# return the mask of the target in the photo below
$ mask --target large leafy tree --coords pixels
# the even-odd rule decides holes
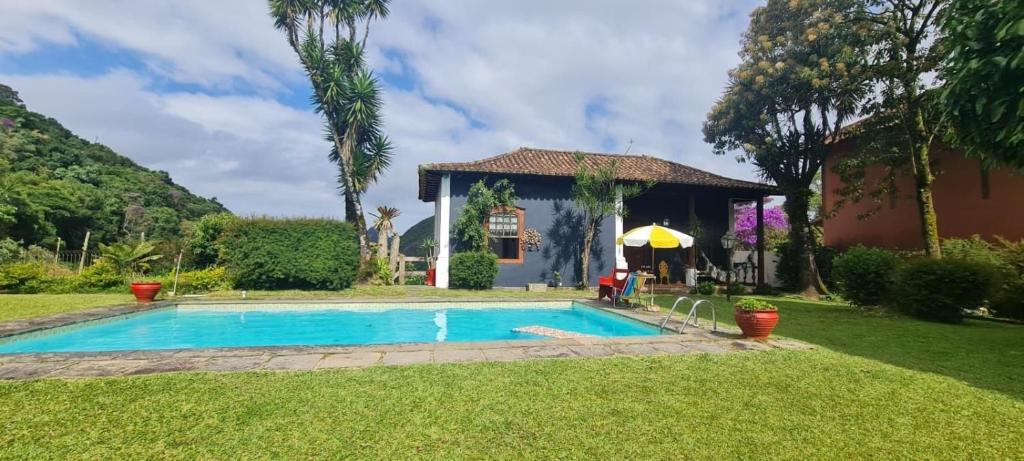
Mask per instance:
[[[811,186],[823,162],[830,140],[835,139],[841,127],[855,115],[866,92],[862,28],[851,27],[850,23],[859,12],[862,4],[855,0],[769,0],[766,5],[755,10],[742,40],[741,63],[730,72],[727,90],[708,115],[703,129],[706,141],[713,144],[715,153],[722,155],[739,150],[738,160],[751,162],[765,178],[776,182],[786,197],[784,208],[789,218],[789,239],[792,250],[799,261],[798,290],[808,293],[825,289],[817,278],[810,249],[812,245],[808,215],[812,193]]]
[[[622,201],[637,197],[651,187],[654,183],[632,184],[622,184],[617,180],[619,160],[612,160],[600,165],[589,164],[584,154],[577,152],[575,158],[577,166],[571,191],[574,202],[583,213],[584,232],[580,259],[581,269],[580,284],[588,284],[591,252],[596,232],[604,218],[611,215],[625,215],[627,211],[624,206],[619,204],[620,193]]]
[[[366,223],[360,196],[390,162],[391,145],[381,133],[379,82],[366,67],[364,53],[371,23],[388,15],[388,0],[269,0],[269,6],[277,28],[285,32],[287,41],[298,57],[309,78],[313,91],[315,109],[325,117],[325,130],[332,147],[329,158],[338,164],[340,188],[344,196],[347,220],[353,224],[359,237],[362,257],[365,264],[370,255]]]
[[[864,168],[869,165],[884,165],[888,173],[870,194],[876,196],[885,191],[895,192],[893,178],[906,169],[914,179],[914,192],[926,255],[941,257],[936,213],[931,189],[934,178],[931,163],[931,147],[940,131],[934,101],[935,92],[928,91],[929,77],[937,69],[943,53],[936,39],[936,24],[949,0],[866,0],[866,6],[858,23],[864,26],[871,39],[869,54],[870,79],[874,91],[864,106],[865,121],[852,128],[848,134],[857,138],[858,155],[848,156],[835,167],[848,185],[843,194],[857,199],[865,193]]]
[[[941,23],[945,56],[939,75],[945,83],[940,97],[945,116],[953,127],[948,133],[951,141],[971,155],[982,158],[990,166],[1002,164],[1024,171],[1024,0],[959,0],[952,2]]]

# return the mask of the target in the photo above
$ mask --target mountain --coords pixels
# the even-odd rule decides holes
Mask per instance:
[[[26,245],[42,245],[52,249],[58,236],[66,242],[65,249],[81,248],[85,234],[90,231],[90,247],[146,232],[147,239],[172,239],[181,235],[182,224],[208,214],[228,211],[214,199],[207,199],[193,194],[172,180],[167,172],[147,169],[101,144],[90,142],[75,135],[56,120],[28,110],[13,89],[0,83],[0,241],[11,238]]]
[[[402,234],[400,244],[402,254],[409,256],[425,256],[422,246],[423,241],[428,238],[433,238],[434,226],[434,217],[430,216],[410,227],[406,232]]]

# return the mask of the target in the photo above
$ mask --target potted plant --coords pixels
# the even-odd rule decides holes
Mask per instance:
[[[424,249],[425,258],[427,263],[426,277],[425,284],[428,286],[434,286],[436,278],[436,242],[430,238],[425,238],[420,246]]]
[[[552,275],[552,280],[550,286],[555,287],[562,287],[562,285],[561,276],[559,271],[554,271]]]
[[[141,280],[150,267],[150,262],[161,258],[163,255],[153,254],[155,246],[150,242],[141,242],[136,245],[125,243],[119,243],[107,246],[101,245],[102,258],[114,267],[119,273],[132,278],[131,289],[139,303],[151,303],[162,288],[160,281],[147,281]]]
[[[765,301],[753,298],[743,298],[734,304],[734,314],[736,323],[740,328],[744,336],[754,339],[763,340],[767,339],[778,322],[779,317],[777,307]]]

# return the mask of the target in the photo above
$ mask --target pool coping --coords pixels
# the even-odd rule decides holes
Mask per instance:
[[[811,345],[785,338],[757,341],[744,338],[734,329],[719,327],[717,331],[689,325],[681,335],[683,324],[678,315],[664,329],[676,333],[656,336],[599,337],[442,343],[417,343],[346,346],[273,346],[147,350],[96,352],[26,353],[0,354],[0,379],[69,378],[136,375],[169,372],[304,371],[334,368],[361,368],[370,366],[489,361],[509,361],[542,358],[573,358],[757,351],[776,349],[811,349]],[[252,304],[318,304],[333,303],[328,299],[315,300],[191,301],[164,301],[143,305],[123,305],[44,317],[0,323],[0,338],[178,305]],[[574,302],[656,326],[666,314],[610,307],[592,299],[546,299],[538,302]],[[346,297],[332,302],[345,304],[428,303],[461,304],[468,303],[506,303],[495,299],[460,299],[448,301],[431,300],[420,303],[415,300],[401,299],[354,300]]]

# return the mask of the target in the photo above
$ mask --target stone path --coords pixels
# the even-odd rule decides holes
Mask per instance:
[[[69,378],[135,375],[186,371],[229,372],[263,370],[268,371],[302,371],[337,368],[358,368],[378,366],[489,361],[508,361],[549,358],[569,358],[707,353],[714,354],[744,351],[761,351],[775,348],[792,349],[808,349],[809,345],[794,340],[776,339],[765,342],[744,339],[735,331],[712,332],[705,328],[687,327],[684,334],[608,338],[590,337],[532,340],[356,346],[273,347],[226,348],[73,353],[0,354],[0,379]],[[607,309],[598,303],[591,305],[656,325],[665,314]],[[103,317],[97,309],[82,318],[74,317],[75,322]],[[107,316],[127,314],[123,307],[109,309]],[[677,332],[683,324],[674,320],[666,328]],[[45,325],[43,321],[37,320],[32,326]],[[5,329],[0,323],[0,332],[14,329]]]

